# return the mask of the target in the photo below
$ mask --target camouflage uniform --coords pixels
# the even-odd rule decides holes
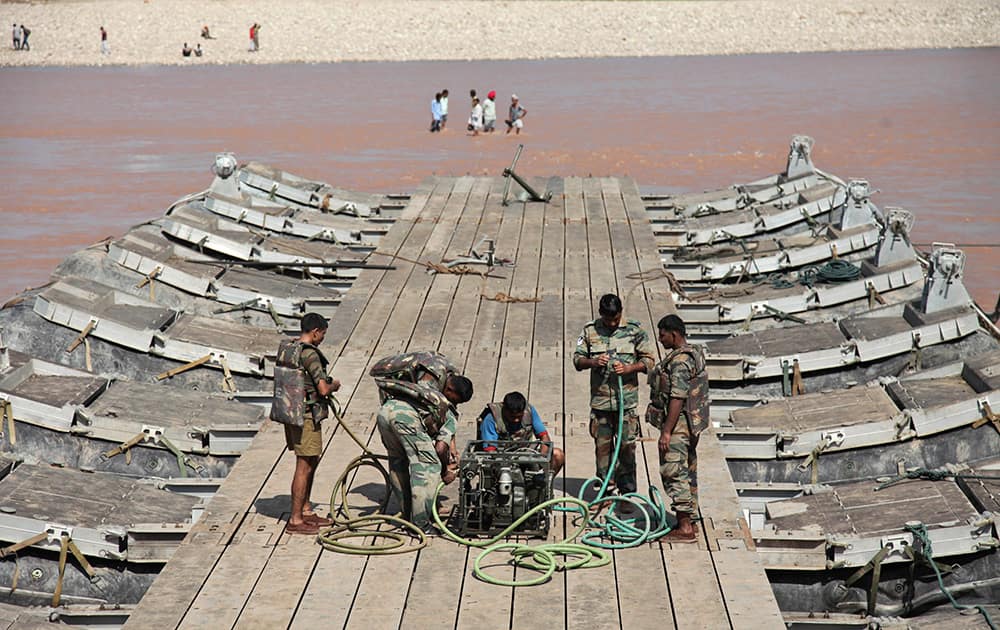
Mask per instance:
[[[672,498],[675,511],[695,515],[698,509],[697,457],[696,450],[700,434],[707,426],[709,421],[708,410],[709,398],[707,374],[703,351],[700,346],[683,346],[671,351],[659,365],[650,373],[651,399],[650,408],[647,412],[647,420],[659,429],[665,421],[670,399],[685,399],[685,404],[671,435],[668,451],[660,455],[660,475],[666,494]]]
[[[403,507],[403,516],[422,529],[431,524],[435,491],[441,476],[441,462],[435,449],[435,441],[449,442],[455,430],[455,416],[449,412],[447,420],[434,437],[429,434],[420,412],[413,403],[389,397],[378,411],[377,426],[383,443],[389,456],[390,482]]]
[[[656,363],[648,336],[636,320],[628,320],[611,332],[599,318],[586,325],[577,343],[573,359],[575,366],[579,367],[579,360],[585,358],[595,359],[607,352],[611,353],[612,359],[627,364],[642,362],[648,372]],[[597,476],[603,479],[608,473],[618,425],[618,377],[609,366],[609,369],[593,368],[590,373],[591,408],[590,419],[590,434],[594,438]],[[638,436],[638,418],[635,410],[638,403],[638,373],[621,376],[624,420],[622,444],[615,473],[615,482],[620,492],[633,492],[636,488],[635,440]]]
[[[426,383],[433,384],[439,391],[443,391],[448,377],[452,375],[460,375],[462,371],[449,359],[440,353],[428,351],[418,351],[388,356],[377,361],[370,370],[370,375],[376,377],[390,378],[415,383]]]
[[[317,348],[309,344],[303,344],[298,362],[305,373],[304,384],[306,403],[303,416],[304,421],[302,426],[284,425],[287,450],[293,450],[299,457],[317,457],[322,454],[323,442],[321,421],[327,417],[327,406],[325,401],[321,399],[318,393],[316,383],[327,378],[326,368],[327,360]],[[294,344],[288,344],[289,352],[294,348]],[[285,351],[286,346],[282,345],[281,351]]]

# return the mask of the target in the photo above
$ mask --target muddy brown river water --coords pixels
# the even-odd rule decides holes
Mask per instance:
[[[508,165],[519,140],[526,146],[518,169],[527,175],[629,175],[647,192],[673,192],[720,187],[781,171],[791,135],[802,132],[815,137],[814,163],[843,177],[866,177],[880,193],[873,198],[879,206],[902,206],[916,213],[915,242],[947,241],[963,245],[969,257],[965,279],[978,302],[991,311],[1000,288],[1000,177],[1000,49],[707,57],[486,62],[428,62],[258,66],[0,69],[0,299],[45,282],[55,265],[73,251],[160,215],[174,199],[207,187],[215,152],[232,150],[241,161],[253,159],[341,187],[380,192],[411,192],[426,175],[497,175]],[[522,135],[466,136],[469,88],[498,91],[498,117],[502,119],[513,90],[528,110]],[[442,134],[428,134],[429,101],[441,87],[451,89],[450,124]]]

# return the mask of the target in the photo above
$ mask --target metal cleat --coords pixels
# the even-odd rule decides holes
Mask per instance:
[[[514,260],[503,258],[497,258],[495,248],[495,242],[493,238],[484,235],[470,250],[469,255],[443,262],[444,266],[450,269],[462,265],[483,265],[489,267],[515,267]]]

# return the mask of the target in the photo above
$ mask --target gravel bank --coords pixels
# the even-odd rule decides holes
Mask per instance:
[[[1000,1],[994,0],[698,1],[657,2],[491,1],[425,1],[373,0],[365,2],[242,0],[193,1],[175,0],[86,0],[0,4],[0,17],[8,33],[0,50],[0,66],[62,65],[172,64],[501,59],[694,55],[1000,46]],[[29,25],[31,51],[13,51],[10,27],[13,23]],[[203,45],[204,57],[183,58],[179,53],[184,42]],[[250,24],[261,23],[259,52],[248,52]],[[108,29],[111,55],[100,53],[99,26]],[[208,25],[215,39],[206,41],[198,36],[202,25]]]

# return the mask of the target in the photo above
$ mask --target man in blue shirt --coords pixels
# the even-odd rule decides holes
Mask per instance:
[[[552,442],[549,434],[536,409],[527,403],[526,398],[519,391],[507,393],[500,404],[494,403],[489,404],[480,416],[478,439],[487,443],[485,451],[496,450],[496,441],[530,441],[534,439],[544,442]],[[551,464],[554,475],[558,473],[564,464],[565,458],[563,450],[553,446]],[[549,444],[543,444],[541,448],[543,453],[548,453]],[[496,420],[498,415],[502,421],[498,424]]]

